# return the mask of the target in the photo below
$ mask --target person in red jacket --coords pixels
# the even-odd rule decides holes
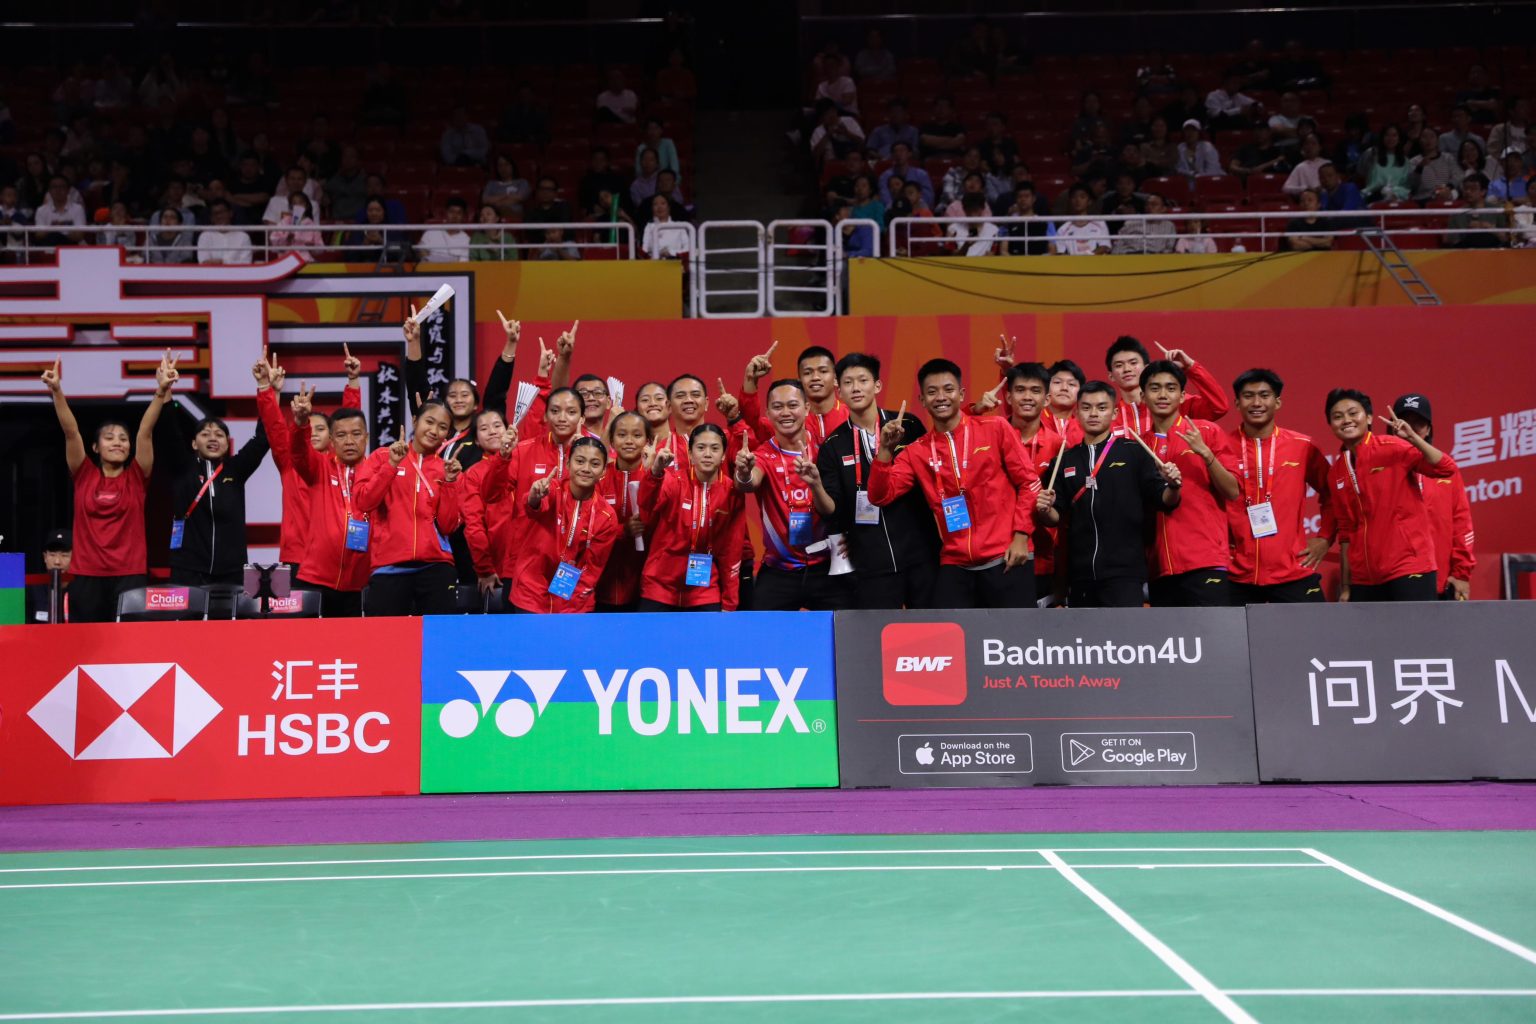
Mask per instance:
[[[649,552],[642,575],[640,611],[732,611],[737,605],[739,582],[739,558],[745,499],[723,471],[728,443],[724,430],[713,424],[703,424],[695,428],[690,438],[690,465],[670,472],[674,456],[671,447],[657,448],[649,471],[643,474],[639,494],[642,517],[651,525]]]
[[[1116,424],[1118,429],[1145,434],[1151,427],[1151,412],[1143,404],[1140,381],[1142,374],[1150,360],[1147,350],[1138,339],[1124,334],[1108,347],[1105,359],[1111,382],[1119,393]],[[1223,417],[1231,407],[1223,388],[1212,374],[1181,349],[1163,349],[1166,359],[1175,363],[1186,373],[1188,382],[1184,412],[1189,417],[1214,421]]]
[[[451,420],[445,404],[429,399],[418,409],[412,438],[375,451],[359,471],[352,501],[355,509],[370,516],[366,542],[373,567],[363,605],[368,617],[417,614],[447,614],[455,611],[455,568],[447,535],[457,528],[461,519],[458,496],[460,467],[456,461],[445,462],[436,454],[449,432]]]
[[[652,443],[656,449],[669,448],[673,454],[672,466],[679,468],[688,465],[692,432],[705,421],[709,406],[706,386],[702,378],[686,373],[674,379],[667,387],[669,418],[660,428],[652,429]]]
[[[1328,485],[1329,463],[1311,437],[1279,426],[1275,418],[1282,405],[1283,380],[1270,369],[1256,368],[1244,372],[1234,381],[1233,390],[1241,418],[1238,427],[1228,435],[1230,446],[1236,450],[1241,500],[1226,503],[1232,548],[1229,575],[1235,605],[1324,602],[1322,582],[1317,570],[1330,546],[1328,538],[1307,535],[1304,504],[1309,487],[1316,491],[1325,509],[1332,496]]]
[[[1047,425],[1052,376],[1049,369],[1039,362],[1024,362],[1011,367],[1005,379],[1009,421],[1018,434],[1027,459],[1040,481],[1048,480],[1054,462],[1064,446],[1063,434]],[[1054,588],[1056,530],[1035,516],[1031,534],[1036,576],[1036,593],[1038,597],[1050,597]],[[1073,392],[1074,408],[1076,392],[1075,386]]]
[[[1470,578],[1476,563],[1474,549],[1475,534],[1464,482],[1458,468],[1450,477],[1419,479],[1430,519],[1437,561],[1437,581],[1444,581],[1440,597],[1447,600],[1468,600],[1470,595]],[[1433,431],[1430,402],[1423,394],[1408,394],[1398,398],[1392,405],[1393,414],[1408,423],[1421,438],[1432,443]]]
[[[621,533],[598,584],[596,610],[612,612],[635,611],[640,597],[641,576],[647,553],[646,535],[647,527],[639,507],[639,492],[642,476],[648,471],[644,459],[648,438],[646,421],[639,413],[628,411],[615,416],[609,424],[610,448],[614,456],[599,486],[604,498],[619,518]]]
[[[511,514],[511,504],[504,493],[489,503],[482,494],[484,479],[492,470],[509,431],[515,445],[516,427],[509,427],[501,410],[489,408],[477,414],[474,423],[477,449],[486,455],[464,472],[460,487],[460,499],[465,541],[472,563],[479,591],[483,597],[502,588],[503,583],[499,570],[505,559],[504,544]]]
[[[946,359],[933,359],[923,365],[918,374],[920,393],[934,425],[925,442],[906,447],[893,457],[903,440],[902,414],[882,427],[880,449],[871,468],[868,497],[874,505],[885,506],[915,486],[922,489],[941,532],[940,564],[932,599],[936,608],[1027,608],[1035,604],[1035,574],[1028,567],[1035,495],[1040,483],[1014,428],[1000,417],[974,418],[966,417],[960,367]]]
[[[635,393],[635,411],[645,420],[648,438],[653,440],[660,434],[665,434],[668,428],[668,418],[671,412],[666,384],[654,381],[644,383]]]
[[[354,506],[358,468],[367,455],[368,431],[366,417],[360,409],[344,406],[327,420],[328,450],[322,453],[314,447],[312,433],[314,429],[313,392],[301,385],[291,403],[292,429],[284,424],[288,447],[286,455],[296,483],[301,486],[310,503],[304,517],[308,530],[303,549],[306,554],[296,576],[300,584],[320,592],[323,617],[357,617],[362,611],[362,588],[367,584],[371,566],[369,550],[370,515]]]
[[[294,577],[302,579],[302,565],[309,528],[309,515],[312,503],[311,487],[297,474],[295,460],[291,454],[289,419],[282,414],[278,398],[286,380],[286,370],[279,365],[275,356],[270,354],[264,365],[267,385],[263,386],[258,376],[257,407],[258,415],[265,428],[274,461],[279,470],[282,486],[282,514],[280,535],[279,558],[291,567]],[[346,382],[342,395],[342,408],[361,409],[361,361],[344,345],[343,367],[346,374]],[[311,440],[313,450],[323,454],[330,450],[329,421],[324,414],[312,411],[306,434]]]
[[[1181,500],[1175,508],[1157,510],[1152,550],[1149,598],[1153,607],[1197,607],[1228,606],[1231,602],[1228,575],[1230,548],[1225,502],[1235,501],[1240,495],[1236,458],[1220,428],[1206,420],[1192,419],[1184,413],[1186,374],[1180,366],[1169,360],[1157,360],[1144,368],[1140,388],[1153,419],[1152,428],[1141,437],[1160,461],[1178,465],[1183,485]]]
[[[838,397],[834,353],[822,346],[811,346],[802,351],[796,360],[797,377],[803,389],[807,406],[806,430],[814,446],[819,447],[830,433],[847,421],[848,411]],[[772,414],[765,415],[758,392],[759,381],[772,373],[772,356],[779,342],[774,341],[767,351],[750,360],[744,373],[740,409],[740,414],[753,433],[758,443],[765,443],[773,434]]]
[[[1327,396],[1325,408],[1331,427],[1341,442],[1341,453],[1330,468],[1331,511],[1340,538],[1347,546],[1341,597],[1354,601],[1408,601],[1437,599],[1436,558],[1427,508],[1415,474],[1434,479],[1450,477],[1457,469],[1453,460],[1420,436],[1401,418],[1390,419],[1391,435],[1375,435],[1371,432],[1372,408],[1370,397],[1355,389],[1335,389]]]
[[[581,613],[593,611],[597,584],[614,545],[622,532],[618,517],[597,488],[608,465],[607,450],[599,439],[583,436],[572,441],[568,458],[568,472],[562,480],[548,474],[532,482],[525,503],[528,526],[518,556],[510,603],[515,611],[535,613]]]
[[[1078,395],[1086,380],[1086,375],[1079,365],[1071,360],[1063,359],[1049,366],[1049,404],[1043,419],[1044,426],[1063,437],[1068,448],[1083,441],[1082,426],[1076,414]]]

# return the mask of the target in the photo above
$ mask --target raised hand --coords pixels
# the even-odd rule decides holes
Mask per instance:
[[[576,337],[579,326],[579,320],[575,320],[569,329],[561,334],[557,339],[556,349],[559,356],[569,361],[573,354]]]
[[[409,306],[410,313],[402,325],[405,340],[409,346],[420,342],[421,331],[420,324],[415,320],[417,312],[415,304]]]
[[[729,393],[723,382],[723,378],[717,377],[717,382],[720,393],[715,402],[717,410],[729,421],[737,419],[740,413],[740,404],[738,399]]]
[[[1189,446],[1193,451],[1203,459],[1210,460],[1212,452],[1197,427],[1192,426],[1187,433],[1178,434]]]
[[[174,385],[179,379],[179,375],[175,368],[175,359],[170,349],[167,349],[156,372],[157,393],[162,397],[168,395]]]
[[[974,415],[982,415],[1001,405],[999,394],[1006,381],[1000,381],[992,389],[983,393],[976,403],[971,407]]]
[[[541,503],[548,494],[551,488],[553,480],[552,476],[546,475],[535,480],[529,489],[529,504],[536,506]]]
[[[450,484],[454,483],[460,476],[462,472],[462,464],[455,458],[449,460],[444,463],[445,474],[444,475],[444,482]]]
[[[315,391],[313,387],[307,388],[302,382],[298,392],[292,399],[291,408],[295,423],[300,426],[308,426],[313,408],[312,402]]]
[[[1194,360],[1181,348],[1170,349],[1164,346],[1159,342],[1155,342],[1167,360],[1171,361],[1187,371],[1194,365]]]
[[[797,475],[805,482],[813,486],[820,484],[821,480],[818,464],[802,455],[796,457],[793,467]]]
[[[882,453],[890,453],[892,457],[905,438],[904,420],[907,404],[904,400],[896,417],[883,424],[880,431],[879,440]]]
[[[393,443],[389,449],[389,460],[392,467],[397,467],[406,459],[409,449],[409,444],[403,438]]]
[[[500,456],[504,459],[509,459],[514,451],[518,441],[518,433],[516,425],[508,423],[501,443]]]
[[[41,375],[41,380],[48,388],[51,393],[56,394],[62,393],[62,374],[61,359],[57,358],[51,369],[45,369]]]
[[[268,361],[267,365],[269,385],[274,391],[282,392],[286,379],[286,370],[279,365],[275,355],[268,352],[264,356]]]
[[[517,320],[507,318],[498,308],[497,313],[505,333],[507,345],[515,347],[520,339],[521,323]]]
[[[653,449],[653,453],[650,461],[651,471],[658,476],[675,462],[675,452],[669,444],[668,446]]]
[[[745,372],[746,379],[755,382],[772,373],[772,357],[779,343],[776,339],[765,353],[752,357],[747,366]]]
[[[1388,425],[1389,431],[1396,436],[1404,440],[1415,442],[1419,440],[1418,435],[1408,423],[1394,414],[1390,417],[1378,415],[1378,418]]]
[[[538,376],[544,378],[549,377],[552,372],[555,362],[556,353],[547,347],[542,336],[539,340],[541,350],[539,363]]]
[[[343,367],[349,383],[356,381],[361,376],[361,360],[350,353],[349,347],[344,343],[343,348],[344,352]]]
[[[744,448],[738,452],[735,462],[735,472],[738,480],[750,480],[756,467],[756,455],[748,449]]]
[[[269,388],[271,383],[270,376],[270,368],[264,357],[252,366],[252,373],[257,385],[257,391]]]
[[[1005,371],[1010,370],[1014,364],[1014,352],[1016,344],[1016,338],[1005,335],[1000,335],[1001,345],[994,352],[994,361]]]

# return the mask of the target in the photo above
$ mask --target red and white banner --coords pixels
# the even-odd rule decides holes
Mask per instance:
[[[0,660],[7,668],[0,682],[0,804],[77,803],[419,793],[421,628],[419,620],[388,619],[107,624],[0,628]]]

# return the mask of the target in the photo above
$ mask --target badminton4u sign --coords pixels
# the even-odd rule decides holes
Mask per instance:
[[[417,791],[420,735],[416,672],[420,643],[419,625],[389,621],[336,623],[299,619],[286,622],[209,622],[85,625],[0,629],[0,653],[8,672],[0,684],[0,804],[67,803],[400,793]]]

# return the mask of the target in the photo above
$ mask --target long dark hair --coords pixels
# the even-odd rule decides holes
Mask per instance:
[[[1392,162],[1388,160],[1389,155],[1395,159],[1395,163],[1399,165],[1406,163],[1405,157],[1407,142],[1403,129],[1395,121],[1386,125],[1379,134],[1373,149],[1376,165],[1381,166],[1391,166]],[[1398,138],[1397,146],[1391,150],[1387,149],[1385,141],[1387,133],[1396,130]]]

